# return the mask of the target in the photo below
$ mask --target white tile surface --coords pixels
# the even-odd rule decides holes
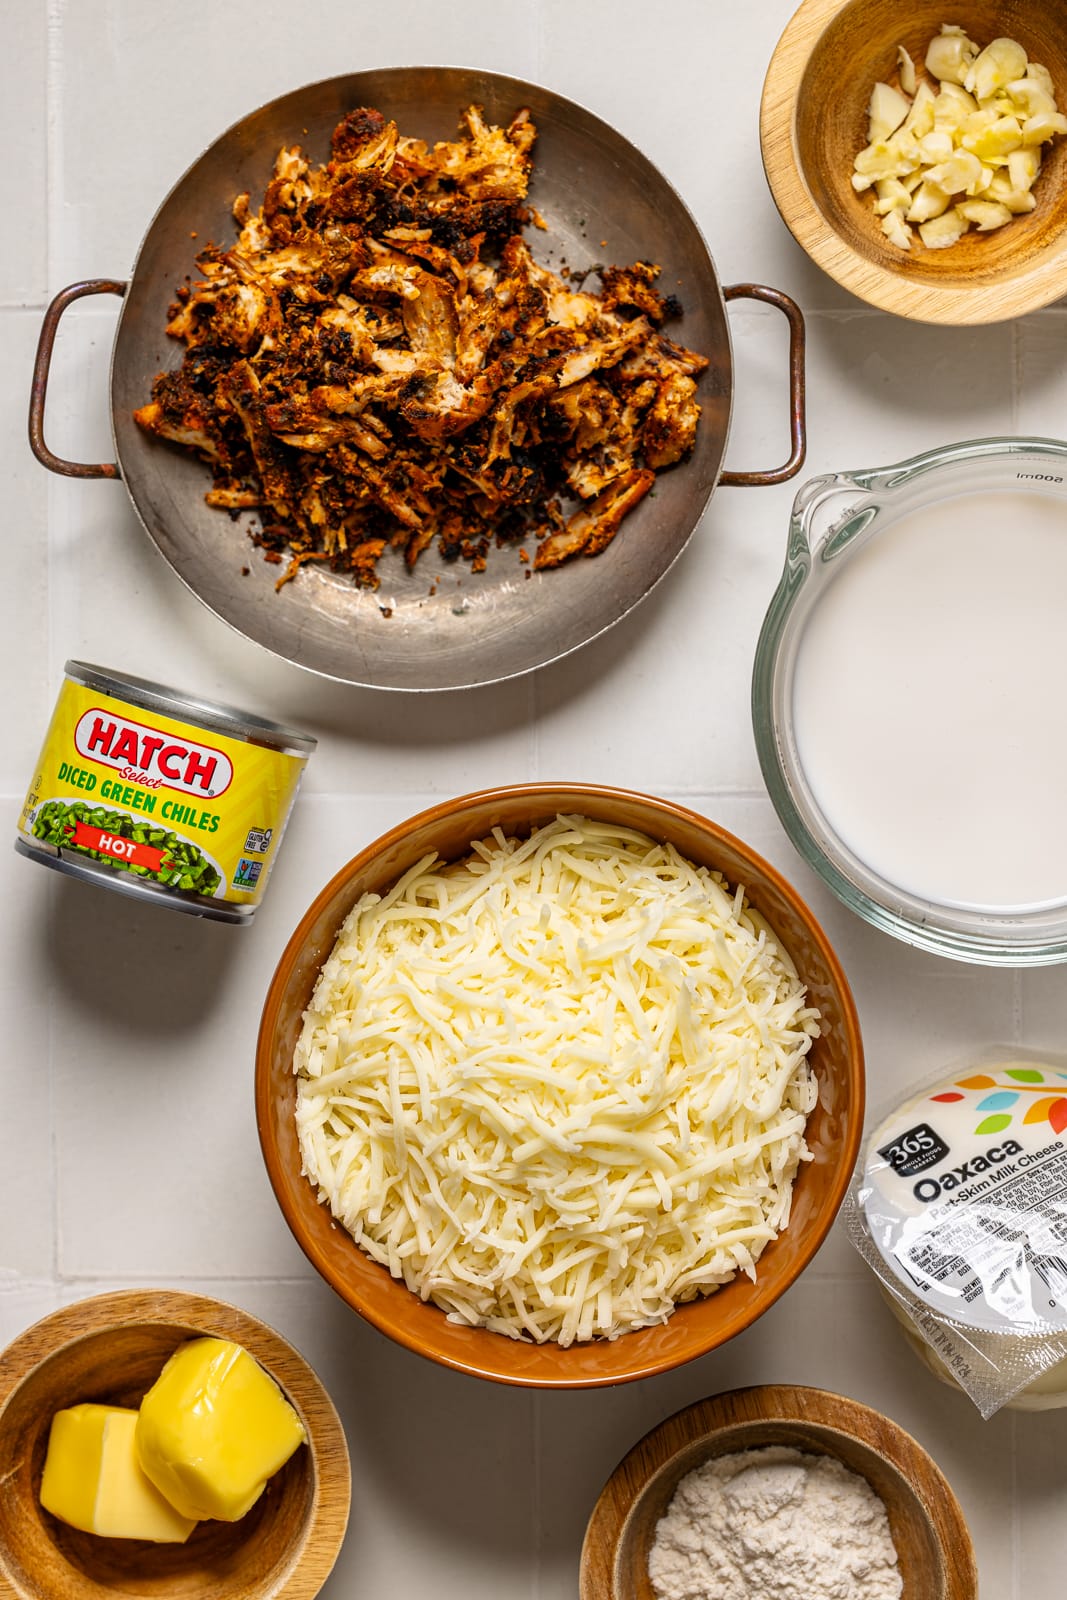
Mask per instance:
[[[50,715],[51,689],[46,647],[49,605],[48,482],[31,455],[26,442],[26,414],[30,372],[39,329],[39,311],[0,310],[0,368],[6,376],[0,391],[0,477],[4,494],[4,538],[9,540],[9,570],[18,580],[0,585],[0,635],[7,645],[9,669],[16,673],[20,693],[6,697],[6,726],[9,734],[0,744],[0,795],[22,798],[33,774],[28,770],[36,756]]]
[[[1016,428],[1021,435],[1062,439],[1064,432],[1063,418],[1067,387],[1067,313],[1057,309],[1040,317],[1021,321],[1016,328],[1017,375]]]
[[[189,1],[178,14],[132,0],[20,2],[8,9],[0,87],[0,135],[17,150],[0,249],[1,422],[8,582],[0,589],[7,736],[0,754],[0,819],[10,834],[66,657],[97,659],[303,724],[321,740],[263,912],[247,932],[182,919],[56,877],[9,855],[0,862],[0,979],[7,1047],[0,1070],[0,1343],[60,1304],[121,1284],[198,1286],[264,1316],[303,1349],[334,1396],[349,1435],[355,1489],[350,1537],[324,1594],[331,1599],[562,1600],[573,1595],[584,1521],[604,1479],[636,1438],[679,1407],[727,1386],[772,1380],[822,1384],[877,1406],[915,1433],[953,1482],[976,1538],[984,1597],[1058,1600],[1064,1590],[1054,1530],[1067,1510],[1060,1415],[1002,1414],[987,1424],[915,1362],[839,1226],[790,1294],[741,1339],[663,1378],[601,1392],[535,1395],[477,1383],[420,1361],[360,1322],[321,1283],[291,1240],[264,1176],[252,1114],[252,1055],[261,999],[287,935],[315,892],[350,855],[397,820],[448,793],[533,778],[588,779],[678,796],[752,842],[793,880],[825,923],[856,993],[866,1034],[870,1104],[992,1040],[1053,1050],[1067,1039],[1064,969],[1019,974],[966,967],[908,950],[851,917],[795,856],[764,794],[747,714],[752,651],[782,563],[793,488],[719,490],[682,559],[646,603],[590,648],[526,680],[463,695],[401,697],[327,685],[269,657],[216,622],[161,564],[118,485],[47,478],[24,444],[33,345],[47,296],[75,278],[127,274],[150,215],[181,170],[236,117],[279,92],[320,77],[388,63],[461,60],[552,85],[615,124],[667,172],[703,226],[724,281],[764,281],[796,295],[808,315],[809,473],[884,464],[940,442],[1011,430],[1058,435],[1067,402],[1067,312],[981,330],[938,330],[865,310],[808,263],[779,222],[761,173],[756,124],[763,73],[793,0],[746,7],[667,0],[652,17],[594,0],[284,5],[278,0]],[[68,314],[57,345],[46,432],[52,448],[78,461],[110,459],[106,376],[117,305],[101,297]],[[767,468],[786,456],[785,329],[775,312],[742,304],[730,308],[737,390],[728,465]]]
[[[39,304],[46,288],[47,208],[45,201],[48,158],[47,121],[48,7],[33,0],[16,0],[5,8],[3,33],[4,57],[11,84],[17,79],[17,90],[0,94],[0,146],[8,155],[5,177],[5,224],[0,234],[0,308]]]
[[[20,907],[18,916],[6,915],[0,923],[0,1013],[7,1024],[4,1077],[4,1113],[0,1117],[0,1171],[9,1196],[19,1196],[17,1226],[11,1214],[7,1226],[0,1226],[0,1289],[17,1288],[20,1280],[51,1279],[55,1272],[55,1166],[53,1146],[53,1063],[51,1018],[42,998],[41,972],[50,962],[42,903],[27,904],[23,898],[25,863],[8,847],[0,853],[0,904]],[[23,800],[0,800],[0,817],[8,840],[12,839]],[[27,1004],[28,996],[37,993],[38,1005]]]
[[[61,1289],[55,1281],[35,1281],[30,1277],[14,1282],[0,1281],[0,1337],[6,1345],[40,1320],[58,1309],[62,1302]]]
[[[58,234],[50,248],[54,282],[127,274],[150,218],[174,183],[218,135],[249,112],[302,83],[385,65],[455,62],[537,78],[535,9],[513,0],[487,7],[474,0],[456,0],[446,8],[414,0],[392,0],[388,6],[326,4],[295,6],[276,0],[219,7],[208,0],[191,0],[178,15],[131,0],[109,0],[101,7],[58,0],[50,110],[58,125],[56,163]]]

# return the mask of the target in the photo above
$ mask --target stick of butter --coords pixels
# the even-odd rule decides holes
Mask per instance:
[[[149,1540],[158,1543],[185,1543],[197,1522],[179,1513],[157,1490],[140,1467],[135,1445],[136,1411],[86,1402],[56,1413],[52,1421],[39,1498],[45,1509],[71,1526],[98,1535]]]
[[[299,1417],[271,1378],[239,1344],[216,1338],[201,1338],[179,1346],[142,1402],[136,1429],[137,1450],[144,1472],[173,1506],[185,1516],[235,1521],[244,1516],[261,1494],[268,1480],[307,1438]]]

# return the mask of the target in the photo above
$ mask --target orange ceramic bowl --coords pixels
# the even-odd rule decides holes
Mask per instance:
[[[343,1299],[376,1327],[408,1348],[463,1372],[511,1384],[551,1388],[576,1388],[620,1383],[670,1369],[719,1346],[754,1322],[795,1280],[821,1245],[838,1211],[857,1155],[863,1120],[864,1086],[862,1047],[855,1007],[845,976],[818,922],[795,890],[749,847],[697,813],[663,800],[593,785],[539,784],[493,790],[442,803],[397,826],[350,861],[318,895],[288,943],[268,992],[260,1029],[256,1067],[257,1118],[264,1158],[277,1198],[295,1238],[318,1271]],[[709,1296],[679,1307],[664,1325],[568,1347],[517,1341],[496,1333],[453,1323],[367,1256],[333,1219],[303,1175],[295,1123],[294,1049],[316,979],[346,915],[363,892],[382,892],[428,851],[455,860],[495,827],[520,836],[562,812],[623,824],[671,844],[692,861],[721,871],[732,885],[740,884],[789,952],[822,1018],[822,1031],[809,1056],[820,1083],[819,1101],[808,1122],[807,1139],[813,1155],[796,1180],[789,1226],[760,1256],[756,1284],[741,1276]]]

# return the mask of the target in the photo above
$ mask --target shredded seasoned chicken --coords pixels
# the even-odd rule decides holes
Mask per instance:
[[[695,383],[707,360],[667,339],[661,326],[681,308],[656,288],[657,265],[600,268],[601,293],[591,293],[535,262],[519,230],[534,218],[525,205],[536,129],[524,109],[504,128],[487,125],[478,106],[464,111],[457,139],[432,145],[404,136],[375,109],[354,109],[333,130],[330,161],[314,166],[299,147],[282,149],[258,210],[245,193],[233,205],[240,236],[229,250],[210,245],[196,260],[202,277],[179,290],[167,331],[186,346],[181,367],[156,377],[150,402],[134,413],[143,429],[198,452],[213,468],[208,503],[232,514],[255,507],[263,524],[252,536],[275,563],[289,556],[279,587],[307,561],[323,561],[367,587],[378,587],[378,561],[390,546],[401,549],[409,566],[433,543],[446,560],[465,558],[481,571],[492,544],[537,540],[533,565],[539,570],[603,550],[662,469],[682,460],[693,444],[700,413]]]

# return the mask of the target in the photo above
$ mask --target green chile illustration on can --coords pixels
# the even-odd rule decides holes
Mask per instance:
[[[76,845],[91,859],[170,887],[207,895],[213,894],[221,881],[219,873],[193,842],[122,812],[88,806],[84,801],[64,802],[52,800],[41,807],[32,824],[33,836],[57,847]],[[96,830],[105,848],[92,848],[79,842],[79,828]],[[127,847],[134,845],[143,847],[135,852]],[[158,863],[150,864],[157,855]]]

